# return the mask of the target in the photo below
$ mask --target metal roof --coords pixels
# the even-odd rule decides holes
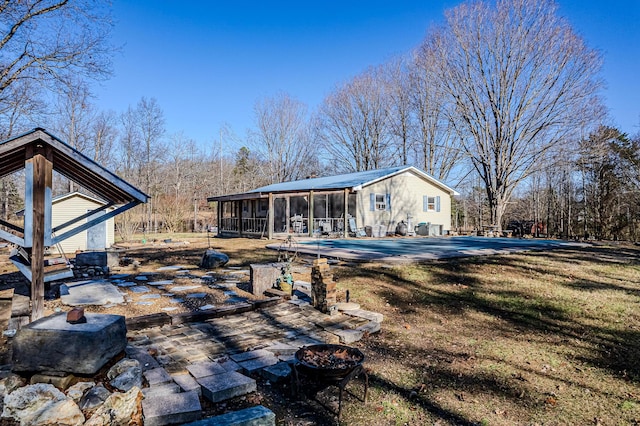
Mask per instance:
[[[207,201],[225,201],[245,199],[262,197],[269,193],[276,193],[316,191],[339,190],[349,189],[352,191],[359,191],[364,187],[406,171],[412,172],[453,195],[459,195],[456,191],[424,172],[412,166],[400,166],[390,168],[371,170],[332,176],[306,179],[269,185],[254,189],[245,193],[213,197],[209,197]]]
[[[28,148],[35,145],[47,145],[51,148],[53,169],[57,172],[92,192],[106,201],[118,204],[123,204],[131,202],[147,203],[149,196],[92,160],[42,128],[37,128],[28,132],[4,141],[0,143],[0,177],[6,176],[24,168]]]

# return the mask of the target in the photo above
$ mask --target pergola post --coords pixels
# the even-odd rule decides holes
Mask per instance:
[[[44,317],[44,292],[45,288],[44,275],[44,250],[46,244],[50,244],[51,234],[51,201],[53,166],[51,148],[42,144],[35,145],[26,150],[25,169],[26,188],[25,211],[25,248],[31,247],[31,322]]]

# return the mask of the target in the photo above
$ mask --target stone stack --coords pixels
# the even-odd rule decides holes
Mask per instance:
[[[312,302],[314,307],[324,313],[328,313],[330,307],[336,304],[336,299],[337,287],[332,274],[326,258],[319,258],[315,260],[314,259],[311,276],[311,288]]]

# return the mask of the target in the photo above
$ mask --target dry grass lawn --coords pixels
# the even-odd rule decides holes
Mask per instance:
[[[341,425],[514,425],[627,425],[640,424],[640,248],[629,245],[601,245],[588,248],[448,260],[414,265],[346,264],[333,268],[341,295],[348,289],[352,299],[366,309],[384,313],[383,330],[356,344],[366,354],[371,383],[368,404],[363,404],[352,397],[346,398]],[[237,239],[214,239],[211,245],[229,254],[235,267],[277,259],[277,253],[264,249],[265,241]],[[281,424],[304,424],[305,407],[284,398],[279,402],[289,407],[271,407],[279,414],[294,411]],[[333,424],[336,419],[321,412],[312,421]],[[178,257],[153,259],[148,262],[180,263]],[[268,398],[263,403],[276,402],[277,398]],[[360,390],[354,382],[354,394]]]

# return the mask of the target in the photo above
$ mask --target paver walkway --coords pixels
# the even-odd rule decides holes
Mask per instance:
[[[190,364],[217,359],[246,351],[280,346],[284,344],[288,347],[296,348],[287,355],[291,357],[298,348],[305,345],[321,343],[340,343],[340,334],[347,330],[360,334],[377,331],[369,319],[340,313],[333,315],[323,314],[304,302],[301,306],[288,302],[250,312],[200,322],[165,326],[128,332],[129,344],[154,355],[155,359],[170,373],[185,372]]]

